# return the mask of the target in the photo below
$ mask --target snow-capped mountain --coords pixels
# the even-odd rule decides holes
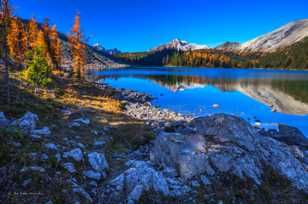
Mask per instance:
[[[215,48],[215,49],[225,51],[238,51],[240,49],[241,45],[240,43],[236,42],[226,42],[216,47]]]
[[[104,48],[101,44],[97,43],[93,44],[92,46],[96,51],[103,52],[106,54],[111,55],[118,54],[122,52],[116,48],[110,49],[108,49]]]
[[[304,20],[295,21],[285,25],[271,32],[256,38],[243,44],[240,48],[241,51],[248,52],[252,51],[253,52],[273,52],[281,48],[283,48],[292,45],[297,42],[301,41],[304,38],[308,36],[308,19],[304,19]]]
[[[210,48],[206,45],[202,45],[193,43],[186,42],[188,41],[183,41],[179,39],[174,39],[168,43],[164,44],[150,50],[151,51],[155,51],[170,50],[174,50],[185,51],[194,50],[206,49]]]

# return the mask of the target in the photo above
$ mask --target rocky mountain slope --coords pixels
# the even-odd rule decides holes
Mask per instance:
[[[285,25],[271,32],[256,38],[243,44],[240,48],[241,51],[246,52],[272,52],[276,51],[281,48],[284,48],[288,46],[292,45],[308,36],[308,19],[304,19],[304,20],[295,21]]]
[[[241,44],[237,42],[226,42],[216,47],[215,48],[215,49],[225,51],[238,51],[240,48]]]
[[[202,45],[193,43],[186,42],[188,41],[183,41],[179,39],[175,39],[165,44],[163,44],[155,48],[151,49],[151,51],[158,51],[169,50],[186,51],[195,50],[206,49],[210,48],[206,45]]]

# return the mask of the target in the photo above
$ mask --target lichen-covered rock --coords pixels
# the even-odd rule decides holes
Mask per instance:
[[[260,135],[257,130],[244,120],[234,116],[222,114],[218,114],[213,116],[194,119],[189,125],[196,132],[191,134],[177,133],[168,133],[162,132],[155,140],[151,155],[152,161],[157,164],[166,167],[172,167],[177,170],[183,179],[189,180],[202,174],[210,177],[224,173],[233,174],[243,179],[248,178],[252,179],[258,185],[262,183],[262,179],[263,169],[265,165],[269,166],[282,175],[289,179],[295,187],[308,191],[308,174],[303,163],[294,157],[290,147],[272,138]]]

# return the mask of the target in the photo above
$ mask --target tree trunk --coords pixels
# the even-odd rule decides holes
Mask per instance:
[[[1,38],[2,50],[2,57],[4,69],[4,82],[6,86],[6,91],[7,103],[10,104],[10,84],[9,71],[9,67],[8,50],[6,41],[7,37],[8,28],[10,21],[11,14],[10,13],[9,3],[8,0],[2,0],[1,3],[1,9],[2,13],[1,26],[2,40]]]

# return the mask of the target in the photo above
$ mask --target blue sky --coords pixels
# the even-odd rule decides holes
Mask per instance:
[[[225,41],[233,41],[244,42],[266,32],[268,32],[288,22],[300,19],[308,18],[308,0],[11,0],[15,14],[24,18],[36,17],[41,22],[47,15],[53,24],[54,22],[61,32],[68,33],[73,22],[74,15],[78,10],[81,15],[81,26],[86,35],[89,39],[89,43],[100,42],[105,48],[117,48],[123,51],[143,51],[176,38],[192,42],[214,46]]]

